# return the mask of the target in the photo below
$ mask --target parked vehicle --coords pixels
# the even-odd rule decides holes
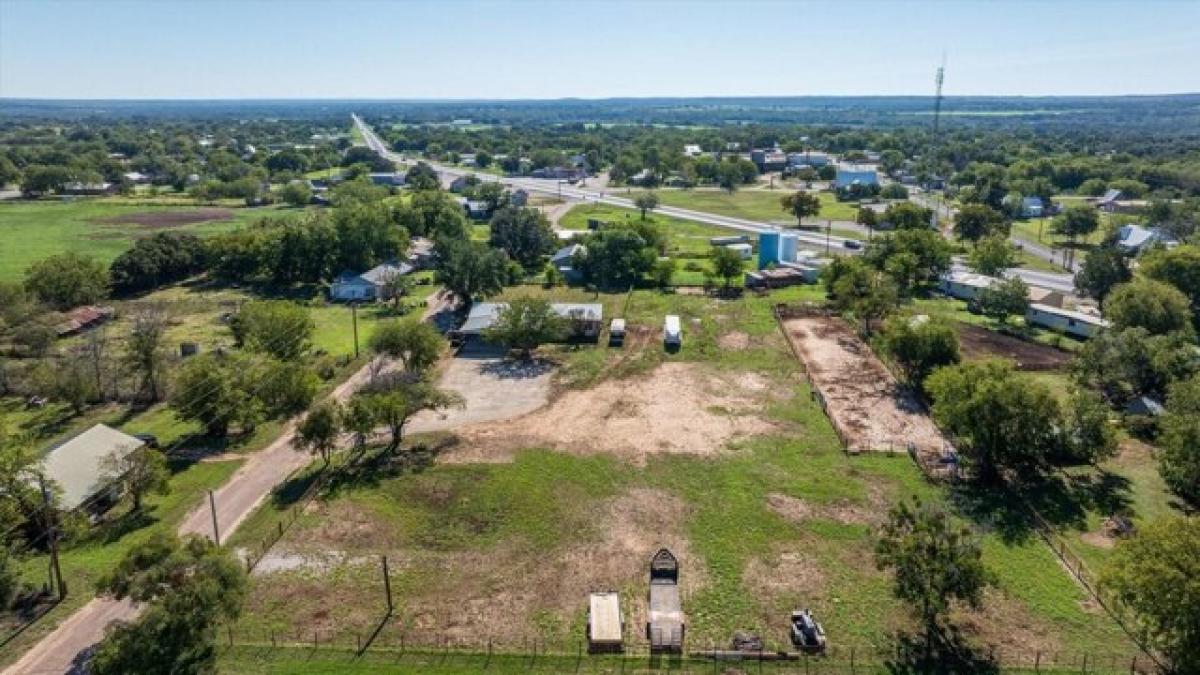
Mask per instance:
[[[790,637],[794,647],[807,652],[823,652],[826,648],[826,637],[822,625],[814,619],[809,609],[792,611],[791,616],[791,624]]]
[[[665,317],[663,334],[664,346],[668,349],[677,349],[681,347],[682,341],[682,331],[680,319],[677,315],[668,315]]]

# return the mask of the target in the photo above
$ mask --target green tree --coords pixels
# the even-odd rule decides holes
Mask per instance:
[[[827,286],[833,306],[840,311],[852,313],[862,324],[863,333],[870,334],[872,321],[884,317],[897,306],[899,298],[895,283],[889,276],[868,266],[859,260],[849,260],[842,264],[829,266],[825,273],[831,276]]]
[[[883,222],[890,223],[895,230],[929,230],[932,217],[932,210],[920,206],[911,202],[898,202],[888,206],[882,218]]]
[[[792,194],[781,197],[780,202],[783,211],[792,215],[797,219],[797,227],[801,226],[804,218],[817,216],[821,209],[821,203],[817,196],[804,191],[798,191]]]
[[[393,453],[400,449],[405,427],[415,414],[425,410],[440,410],[463,405],[463,399],[455,393],[438,389],[425,382],[401,382],[386,382],[380,390],[362,394],[374,420],[388,428],[391,436],[388,451]]]
[[[978,273],[990,276],[994,276],[1017,264],[1017,257],[1015,248],[1003,236],[990,236],[979,241],[971,251],[968,258],[969,267]]]
[[[479,297],[487,297],[502,291],[508,279],[509,257],[503,252],[479,243],[460,240],[440,240],[437,246],[439,263],[435,274],[435,280],[464,301],[470,302]]]
[[[882,335],[884,349],[904,372],[907,381],[913,386],[921,387],[924,380],[935,368],[956,364],[961,360],[958,332],[946,321],[929,319],[919,320],[915,317],[892,317],[885,325]]]
[[[341,408],[341,417],[339,423],[342,429],[353,435],[355,450],[362,451],[366,446],[367,440],[377,425],[378,420],[375,411],[368,397],[362,396],[354,396],[346,405]]]
[[[1110,411],[1097,392],[1080,389],[1073,394],[1065,410],[1063,451],[1070,460],[1087,463],[1096,463],[1115,456],[1118,449],[1118,442],[1110,420]]]
[[[548,220],[538,209],[518,207],[505,207],[495,212],[490,223],[490,245],[505,251],[510,258],[518,262],[527,270],[535,270],[543,264],[543,256],[552,250],[557,240]]]
[[[875,210],[867,207],[860,207],[856,213],[856,218],[855,222],[862,225],[867,228],[874,229],[878,226],[878,215]]]
[[[444,341],[436,329],[427,323],[411,320],[394,320],[379,323],[368,340],[368,345],[373,353],[399,359],[405,371],[415,374],[424,374],[438,361],[444,349]]]
[[[724,280],[724,287],[727,292],[734,282],[740,278],[744,271],[744,264],[740,253],[730,248],[724,246],[720,246],[713,249],[712,254],[712,265],[714,274]]]
[[[1005,324],[1010,316],[1024,316],[1028,310],[1030,302],[1028,285],[1020,278],[1015,276],[1003,280],[979,291],[976,299],[983,314]]]
[[[1105,301],[1105,314],[1116,330],[1134,327],[1144,327],[1150,334],[1159,335],[1177,331],[1189,334],[1193,332],[1189,299],[1173,285],[1147,278],[1139,277],[1131,281],[1114,287]]]
[[[953,521],[944,510],[923,504],[917,499],[912,504],[902,502],[893,508],[878,537],[875,548],[875,561],[879,570],[892,569],[894,576],[893,594],[898,598],[912,605],[924,628],[927,660],[935,640],[942,632],[941,621],[957,601],[975,609],[981,605],[984,588],[993,583],[993,576],[983,563],[981,548],[968,528]]]
[[[1066,236],[1073,242],[1080,237],[1089,235],[1097,230],[1099,226],[1099,214],[1094,207],[1085,205],[1069,206],[1059,215],[1053,219],[1051,227],[1052,231],[1058,234]]]
[[[644,191],[636,196],[633,201],[635,205],[639,210],[641,219],[646,221],[647,213],[657,208],[659,204],[659,197],[654,191]]]
[[[214,354],[203,354],[184,361],[175,379],[174,389],[169,400],[170,406],[181,420],[199,422],[210,436],[223,437],[227,435],[231,426],[240,424],[244,428],[253,428],[262,413],[261,404],[254,398],[250,382],[254,376],[248,359]]]
[[[1192,504],[1200,507],[1200,376],[1194,376],[1189,379],[1174,383],[1169,390],[1165,414],[1161,422],[1162,433],[1159,438],[1161,451],[1159,470],[1167,485],[1178,495]]]
[[[72,252],[68,252],[46,258],[33,264],[26,270],[24,284],[27,291],[41,301],[63,310],[100,301],[107,296],[109,280],[107,268],[93,258]]]
[[[651,271],[651,275],[654,281],[655,285],[662,289],[666,289],[670,287],[677,269],[677,263],[675,259],[671,258],[663,258],[656,261]]]
[[[312,197],[312,191],[306,183],[302,181],[293,181],[284,186],[280,191],[280,197],[283,202],[294,207],[302,207],[308,205]]]
[[[1132,280],[1132,275],[1124,255],[1112,247],[1103,246],[1094,248],[1086,254],[1083,264],[1075,276],[1074,283],[1077,291],[1102,303],[1114,287]]]
[[[144,445],[135,449],[118,448],[101,459],[99,466],[104,483],[118,486],[133,499],[133,512],[141,512],[144,496],[151,493],[162,495],[168,494],[170,489],[170,473],[165,456],[156,449]]]
[[[1186,335],[1175,333],[1164,335],[1151,335],[1143,327],[1121,330],[1105,330],[1083,344],[1071,366],[1074,381],[1079,387],[1099,392],[1110,405],[1121,408],[1135,398],[1145,395],[1160,401],[1165,399],[1168,388],[1172,383],[1189,377],[1200,368],[1194,345]]]
[[[134,622],[117,622],[110,627],[94,653],[88,670],[96,675],[125,675],[131,673],[150,675],[197,675],[213,673],[216,669],[216,635],[220,623],[233,621],[238,617],[246,589],[245,573],[231,552],[199,537],[192,537],[182,542],[169,535],[158,534],[129,550],[114,570],[98,582],[99,592],[121,599],[128,598],[145,606],[141,614]]]
[[[286,300],[254,300],[243,305],[230,322],[230,326],[237,344],[250,350],[264,353],[282,361],[297,361],[309,350],[316,325],[306,307]]]
[[[307,414],[302,422],[298,425],[295,438],[298,446],[320,456],[326,466],[330,463],[332,453],[336,449],[341,431],[340,423],[342,418],[341,408],[336,402],[326,401],[316,406]]]
[[[529,359],[536,348],[544,343],[559,341],[566,338],[568,331],[568,321],[557,314],[548,300],[542,297],[522,296],[513,299],[500,311],[495,324],[484,331],[483,337],[489,342],[503,345],[507,348],[520,351],[523,358]]]
[[[1018,375],[1008,363],[998,361],[964,363],[935,370],[925,381],[925,387],[934,401],[932,412],[935,419],[963,442],[963,458],[977,470],[980,479],[991,481],[999,477],[1001,468],[1025,469],[1039,467],[1046,457],[1057,451],[1062,417],[1058,402],[1045,386]]]
[[[960,239],[973,242],[977,242],[985,238],[999,235],[1003,237],[1008,234],[1005,220],[1001,213],[984,204],[965,204],[956,216],[953,228],[956,236]]]
[[[925,229],[903,230],[875,238],[862,258],[868,264],[889,274],[901,294],[908,296],[921,287],[932,285],[951,267],[953,252],[950,244],[939,233],[927,228]]]
[[[1113,593],[1123,607],[1130,609],[1139,618],[1132,625],[1139,638],[1169,661],[1172,673],[1179,675],[1195,675],[1200,672],[1200,631],[1197,614],[1200,600],[1200,518],[1169,515],[1141,528],[1137,536],[1119,543],[1101,575],[1100,586]]]
[[[1159,248],[1149,252],[1141,258],[1139,268],[1146,277],[1172,285],[1188,297],[1194,318],[1200,316],[1200,244],[1193,243],[1169,249]]]
[[[631,228],[616,226],[599,230],[586,239],[586,253],[578,257],[577,264],[586,279],[600,287],[608,289],[627,288],[641,281],[652,269],[657,259],[657,252],[646,239]]]
[[[382,296],[390,299],[393,312],[399,313],[403,297],[409,293],[415,282],[412,276],[404,274],[399,271],[393,271],[386,274],[381,281]]]

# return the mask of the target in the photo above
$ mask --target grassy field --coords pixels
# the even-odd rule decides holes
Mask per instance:
[[[662,189],[657,191],[661,202],[665,205],[702,211],[727,216],[767,222],[794,222],[794,217],[783,211],[780,205],[780,198],[788,194],[788,189],[747,189],[737,191],[731,194],[723,190],[698,190]],[[818,192],[822,209],[814,220],[834,220],[853,221],[857,213],[857,205],[849,202],[838,202],[831,192]]]
[[[673,283],[681,285],[699,285],[703,283],[703,270],[712,268],[708,260],[712,247],[708,240],[713,237],[745,234],[737,231],[652,212],[647,215],[647,219],[661,228],[668,235],[668,248],[667,255],[677,260],[678,266]],[[640,218],[639,211],[613,206],[589,203],[574,206],[559,219],[559,228],[571,230],[586,230],[588,219],[597,219],[608,222],[634,221]],[[754,238],[751,234],[751,244]]]
[[[375,640],[396,645],[402,634],[416,640],[485,636],[480,621],[510,648],[535,637],[553,644],[574,644],[585,624],[586,591],[605,586],[621,591],[633,636],[641,629],[635,616],[644,603],[646,552],[666,542],[681,556],[689,645],[725,644],[735,630],[757,630],[773,649],[782,644],[789,609],[811,606],[840,647],[888,644],[895,632],[915,629],[909,611],[891,595],[889,578],[873,565],[871,530],[888,505],[911,495],[949,507],[976,521],[988,564],[1000,579],[980,611],[955,614],[968,641],[1030,651],[1131,653],[1129,643],[1105,615],[1088,606],[1084,592],[1057,566],[1050,550],[1027,527],[994,528],[997,519],[1018,523],[1022,517],[998,496],[981,512],[969,497],[929,484],[904,456],[846,456],[771,316],[772,303],[817,298],[813,287],[735,301],[644,291],[614,295],[523,288],[563,300],[591,299],[604,303],[607,316],[625,316],[633,334],[624,350],[584,346],[549,349],[546,356],[560,363],[559,397],[590,396],[607,386],[652,387],[665,368],[682,368],[763,393],[752,411],[762,430],[712,452],[659,453],[648,439],[635,460],[616,452],[550,446],[535,436],[508,440],[517,449],[498,460],[439,462],[413,470],[388,470],[339,481],[307,509],[275,549],[285,564],[255,577],[238,635],[318,635],[345,643],[370,633],[385,615],[378,557],[389,556],[397,610]],[[264,534],[290,505],[283,492],[253,516],[239,536],[245,544]],[[685,346],[668,355],[658,347],[657,331],[665,312],[682,316]],[[480,452],[507,439],[501,430],[474,437]],[[737,417],[747,413],[711,405],[704,414]],[[639,413],[615,404],[614,419]],[[446,442],[453,454],[454,438],[442,436],[427,442]],[[649,340],[638,340],[638,326],[648,327]]]
[[[117,198],[68,201],[7,201],[0,204],[0,280],[18,280],[30,264],[51,255],[68,251],[89,255],[107,263],[129,247],[137,237],[152,234],[165,228],[206,235],[230,230],[261,217],[287,212],[286,209],[272,207],[250,208],[144,205]]]

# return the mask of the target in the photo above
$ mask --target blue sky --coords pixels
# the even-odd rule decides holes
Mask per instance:
[[[943,51],[947,54],[946,94],[1054,95],[1200,92],[1200,2],[1103,2],[1098,0],[887,2],[639,2],[570,0],[493,2],[218,0],[72,1],[0,0],[0,97],[93,98],[533,98],[638,96],[928,94]]]

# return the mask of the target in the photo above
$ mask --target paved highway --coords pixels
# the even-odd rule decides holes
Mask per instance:
[[[632,200],[611,195],[604,191],[562,184],[557,181],[516,177],[502,177],[491,174],[474,172],[466,169],[429,162],[438,172],[452,176],[475,174],[482,180],[499,182],[508,186],[585,202],[593,202],[634,209]],[[676,207],[660,206],[656,212],[692,221],[715,225],[752,234],[776,231],[760,222],[718,215]],[[1073,275],[1058,274],[1018,268],[1007,271],[1005,276],[1018,276],[1029,284],[1074,294]],[[403,156],[388,149],[386,144],[355,114],[353,120],[360,130],[368,146],[377,153],[389,160],[406,165],[411,163]],[[802,243],[820,250],[827,245],[827,236],[817,233],[789,230],[796,233]],[[862,240],[830,236],[828,242],[831,252],[854,254],[862,250],[846,248],[846,241],[862,244]],[[966,270],[964,266],[956,264],[955,269]],[[941,205],[944,215],[949,207]]]

